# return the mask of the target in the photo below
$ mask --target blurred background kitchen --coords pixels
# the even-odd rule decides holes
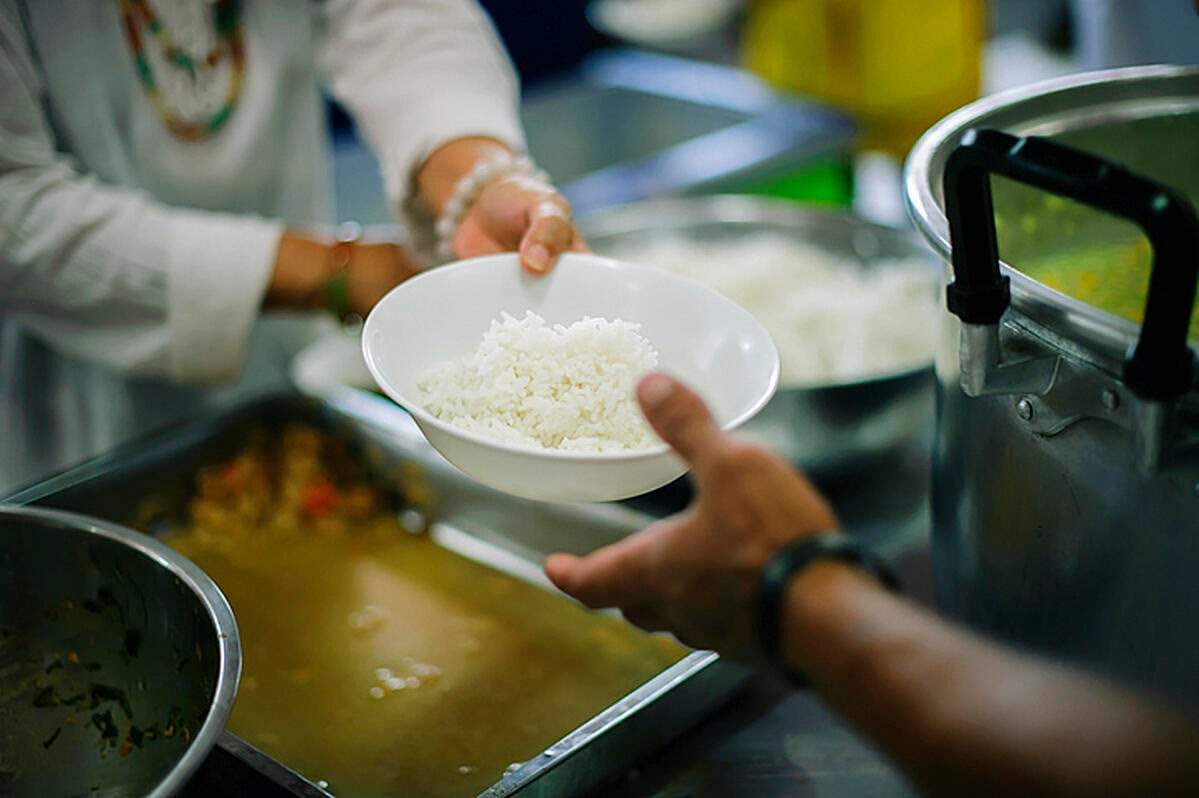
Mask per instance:
[[[483,0],[524,79],[524,113],[533,157],[553,176],[580,215],[613,204],[667,194],[747,193],[787,197],[805,202],[849,206],[870,220],[906,226],[899,176],[902,159],[918,135],[944,114],[984,94],[1086,69],[1159,62],[1199,62],[1199,21],[1186,0],[749,0]],[[334,107],[336,206],[341,217],[369,223],[391,221],[372,156],[362,147],[344,116]]]
[[[523,79],[522,114],[532,155],[571,203],[580,231],[599,253],[665,266],[717,288],[756,314],[776,339],[783,361],[781,395],[744,431],[817,477],[843,477],[870,458],[916,441],[930,442],[933,422],[932,353],[941,313],[940,263],[914,234],[903,200],[903,160],[920,135],[945,115],[983,96],[1080,71],[1136,64],[1199,62],[1199,15],[1183,0],[483,0]],[[334,206],[340,218],[370,224],[393,224],[374,157],[358,138],[347,116],[331,105]],[[290,378],[304,392],[319,394],[343,384],[373,385],[357,352],[357,338],[331,329],[314,343],[298,342]],[[924,256],[933,275],[924,288],[869,267],[855,283],[845,265],[914,262]]]

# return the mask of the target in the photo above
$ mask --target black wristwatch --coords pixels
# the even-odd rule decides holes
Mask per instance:
[[[843,533],[830,531],[807,535],[785,544],[772,555],[761,570],[756,595],[756,632],[760,647],[768,662],[777,667],[792,681],[804,685],[807,681],[803,675],[787,665],[783,657],[781,639],[782,602],[788,583],[814,561],[832,559],[853,564],[875,577],[879,582],[892,591],[900,591],[899,581],[886,564],[872,554],[856,539]]]

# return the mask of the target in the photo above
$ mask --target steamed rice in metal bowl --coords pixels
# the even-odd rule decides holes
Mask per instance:
[[[849,254],[839,253],[780,232],[765,230],[714,240],[701,240],[679,233],[664,233],[654,239],[598,248],[604,255],[646,263],[689,278],[715,289],[751,312],[771,334],[780,354],[782,387],[802,387],[851,383],[919,368],[931,362],[940,317],[938,275],[929,269],[927,257],[877,258],[867,266]]]
[[[586,317],[569,325],[551,324],[530,310],[521,319],[504,312],[499,320],[493,320],[476,351],[466,357],[436,364],[417,379],[427,412],[444,421],[502,443],[535,448],[587,452],[621,452],[651,448],[659,443],[643,418],[633,396],[637,378],[658,366],[658,353],[640,333],[640,325],[626,321]]]

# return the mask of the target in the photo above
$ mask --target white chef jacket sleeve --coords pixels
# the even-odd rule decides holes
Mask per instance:
[[[58,151],[39,99],[39,78],[16,10],[11,3],[0,3],[0,310],[58,349],[126,372],[164,376],[183,382],[219,382],[236,378],[270,275],[283,225],[274,221],[168,207],[135,190],[112,186],[78,170],[68,157]]]
[[[397,213],[404,214],[417,167],[438,147],[456,138],[476,136],[497,139],[516,151],[525,151],[526,144],[519,116],[519,86],[515,70],[486,12],[472,0],[331,0],[326,5],[320,60],[331,93],[349,110],[366,141],[379,158],[388,198]]]

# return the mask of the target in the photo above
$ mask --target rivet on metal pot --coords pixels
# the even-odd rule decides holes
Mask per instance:
[[[1118,393],[1110,389],[1102,391],[1101,398],[1101,402],[1104,409],[1109,412],[1114,412],[1120,407],[1120,398]]]
[[[1020,398],[1016,404],[1016,411],[1018,416],[1025,421],[1031,421],[1034,416],[1034,407],[1031,401],[1026,398]]]

